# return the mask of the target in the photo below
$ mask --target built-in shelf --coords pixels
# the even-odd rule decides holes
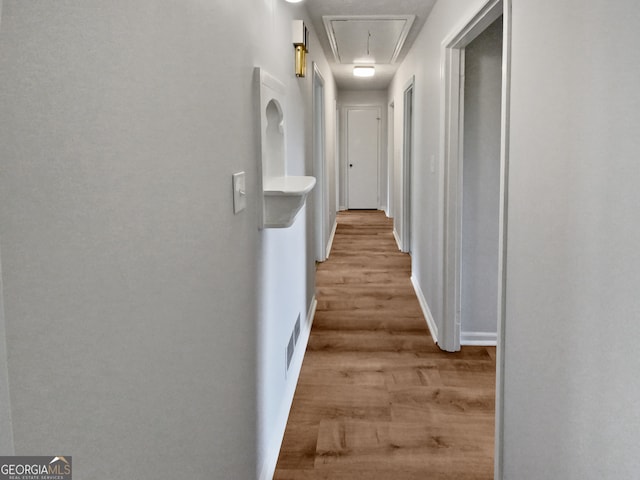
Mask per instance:
[[[260,127],[262,182],[262,228],[286,228],[292,225],[298,213],[305,203],[307,196],[315,186],[316,181],[315,177],[305,176],[290,176],[286,174],[285,127],[285,115],[283,110],[285,89],[283,84],[260,68],[256,68],[259,85],[260,105]]]
[[[290,195],[307,195],[314,187],[316,182],[316,178],[311,176],[285,176],[281,177],[274,177],[267,179],[264,185],[264,191],[265,195],[281,195],[285,196]]]
[[[307,176],[284,176],[280,177],[273,177],[266,179],[263,185],[264,203],[264,228],[286,228],[292,225],[296,216],[304,204],[307,196],[312,190],[316,183],[315,177]]]

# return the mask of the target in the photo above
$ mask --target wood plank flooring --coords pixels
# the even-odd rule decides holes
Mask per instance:
[[[329,260],[317,267],[318,307],[277,466],[274,480],[446,480],[493,479],[495,375],[495,348],[467,347],[455,354],[442,352],[432,341],[410,281],[410,257],[398,251],[392,232],[392,223],[381,211],[351,211],[339,213],[337,232]]]

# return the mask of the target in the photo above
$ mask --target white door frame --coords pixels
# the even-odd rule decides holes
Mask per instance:
[[[415,78],[413,75],[404,89],[403,98],[403,145],[402,168],[402,200],[401,207],[402,211],[401,240],[401,251],[407,253],[411,252],[412,218],[412,166],[413,152],[414,112]]]
[[[326,260],[327,256],[328,230],[328,214],[329,210],[328,199],[326,155],[326,124],[325,111],[324,80],[315,61],[313,67],[313,107],[313,168],[317,183],[316,187],[314,215],[315,235],[315,255],[317,261],[322,262]]]
[[[380,210],[380,181],[381,159],[381,146],[382,142],[381,133],[381,122],[382,106],[369,104],[367,105],[345,105],[343,108],[343,133],[344,145],[343,149],[344,155],[343,169],[344,187],[344,203],[347,210],[349,209],[349,163],[348,152],[349,130],[349,124],[348,120],[350,111],[361,110],[371,110],[377,112],[378,122],[378,129],[377,162],[378,180],[376,183],[377,187],[377,204],[376,208]]]
[[[461,28],[454,31],[442,44],[443,93],[442,98],[443,145],[444,185],[443,191],[444,197],[444,223],[443,227],[444,239],[444,302],[443,329],[440,341],[440,347],[448,351],[460,351],[461,271],[462,193],[463,136],[464,114],[464,73],[465,47],[481,33],[502,14],[503,8],[502,0],[490,0],[474,17]]]
[[[502,98],[501,129],[499,251],[498,280],[498,323],[496,401],[495,470],[495,479],[502,479],[503,451],[503,426],[504,410],[503,406],[504,382],[504,341],[506,317],[506,273],[508,202],[509,130],[511,47],[511,0],[488,0],[476,14],[449,35],[442,44],[441,65],[443,76],[441,101],[442,163],[444,167],[444,175],[442,179],[443,209],[441,224],[443,235],[443,320],[440,347],[448,351],[460,350],[460,300],[461,281],[460,276],[462,209],[462,180],[464,105],[464,48],[499,17],[503,14]]]
[[[387,129],[388,127],[387,152],[387,217],[393,218],[395,205],[394,198],[394,160],[395,138],[395,104],[393,101],[389,103],[388,112]]]

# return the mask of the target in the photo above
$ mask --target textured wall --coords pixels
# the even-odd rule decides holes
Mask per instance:
[[[605,2],[513,0],[513,34],[511,128],[505,358],[504,439],[505,479],[567,479],[635,478],[640,468],[637,446],[640,441],[640,418],[637,401],[640,397],[638,341],[640,337],[640,269],[638,208],[640,105],[637,80],[640,74],[640,53],[625,47],[639,41],[640,15],[636,1]]]
[[[257,186],[259,150],[252,134],[256,120],[253,70],[257,64],[278,76],[288,85],[291,173],[305,171],[307,107],[304,85],[293,77],[293,48],[288,34],[295,9],[277,0],[253,0],[210,2],[61,0],[54,2],[3,1],[0,42],[0,246],[15,448],[17,454],[48,454],[62,451],[74,456],[76,472],[82,479],[104,478],[106,472],[126,472],[130,478],[253,478],[264,451],[257,443],[272,444],[278,427],[270,424],[257,435],[257,416],[265,418],[267,404],[284,402],[286,384],[281,364],[285,343],[282,310],[306,313],[314,259],[307,256],[304,213],[293,230],[271,235],[259,232]],[[258,401],[257,351],[277,355],[281,385]],[[248,210],[235,216],[232,209],[231,173],[247,171]],[[279,280],[285,304],[273,297],[274,310],[260,312],[264,277]],[[331,73],[324,72],[330,103],[335,96]],[[2,373],[6,357],[0,349],[0,395],[6,394]],[[276,251],[275,264],[265,269],[263,255]],[[6,422],[6,402],[0,396],[0,422]]]

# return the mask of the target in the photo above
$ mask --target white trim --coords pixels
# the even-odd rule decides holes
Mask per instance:
[[[312,103],[313,117],[312,127],[313,159],[313,173],[316,178],[316,196],[314,217],[316,249],[316,260],[321,262],[327,260],[325,255],[327,236],[329,204],[327,182],[326,139],[326,115],[325,92],[325,81],[316,62],[313,62],[313,76],[312,83],[313,99]]]
[[[337,218],[336,218],[331,232],[327,246],[326,254],[326,258],[328,259],[330,255],[332,248],[333,243],[337,229]]]
[[[461,50],[446,45],[450,42],[446,41],[442,44],[441,68],[444,73],[441,96],[442,102],[441,115],[442,129],[442,162],[444,175],[443,193],[443,244],[444,250],[443,263],[443,322],[441,348],[451,352],[460,350],[460,320],[459,285],[455,282],[459,281],[459,233],[461,229],[459,209],[461,190],[461,156],[459,155],[460,139],[459,133],[461,128],[459,114],[461,105],[460,90]]]
[[[461,345],[468,346],[497,346],[497,332],[468,332],[462,331],[460,341]]]
[[[341,196],[340,184],[341,182],[341,176],[340,165],[342,160],[341,141],[341,125],[343,120],[340,114],[340,110],[338,105],[337,98],[334,98],[333,107],[334,118],[335,122],[334,129],[334,169],[335,203],[338,211],[340,210]]]
[[[311,328],[317,305],[317,300],[314,295],[307,316],[306,322],[300,336],[287,376],[287,386],[283,396],[283,402],[280,409],[273,438],[274,442],[270,442],[271,447],[265,453],[263,464],[259,476],[259,480],[271,480],[274,475],[293,400],[304,357],[310,336]]]
[[[413,287],[422,310],[429,330],[434,343],[438,344],[438,329],[436,323],[432,314],[425,296],[419,283],[416,277],[412,274],[411,279]]]
[[[494,476],[496,480],[503,480],[504,444],[504,383],[505,357],[504,353],[505,343],[507,272],[508,204],[509,153],[510,133],[510,101],[511,79],[511,47],[512,25],[512,5],[511,0],[504,0],[503,7],[503,21],[502,90],[502,121],[501,156],[499,237],[498,257],[499,261],[498,270],[499,274],[498,285],[498,315],[496,361],[495,449],[494,460]]]
[[[414,147],[414,129],[415,93],[415,76],[412,76],[406,84],[403,91],[403,110],[402,139],[402,179],[401,216],[402,220],[401,227],[401,251],[407,253],[411,252],[412,221],[412,183]],[[410,105],[408,101],[410,98]]]
[[[441,44],[441,62],[442,80],[441,103],[441,126],[442,162],[444,173],[442,189],[444,222],[443,227],[443,326],[441,347],[448,351],[460,351],[461,307],[461,243],[462,221],[462,181],[464,97],[463,81],[464,69],[464,48],[480,34],[503,13],[504,8],[502,0],[489,0],[470,18],[455,29]]]
[[[349,162],[348,153],[349,131],[349,112],[360,110],[373,110],[377,112],[378,126],[377,161],[377,176],[376,209],[381,211],[381,188],[382,140],[382,109],[385,105],[375,104],[346,104],[341,106],[343,119],[343,132],[341,141],[343,149],[343,163],[342,161],[344,197],[343,201],[345,205],[340,207],[341,210],[349,210]]]
[[[397,245],[398,249],[398,250],[402,251],[402,249],[400,237],[395,227],[394,227],[393,231],[393,235]]]
[[[314,295],[311,302],[307,315],[306,322],[309,328],[309,334],[312,326],[316,311],[318,303],[316,295]],[[305,341],[305,346],[304,351],[306,351],[306,345],[308,341],[308,335]]]
[[[388,218],[393,218],[395,205],[394,200],[395,191],[394,176],[395,162],[394,158],[395,142],[395,105],[394,101],[391,101],[388,106],[386,128],[387,126],[387,150],[386,154],[387,164],[387,207],[386,214]]]

